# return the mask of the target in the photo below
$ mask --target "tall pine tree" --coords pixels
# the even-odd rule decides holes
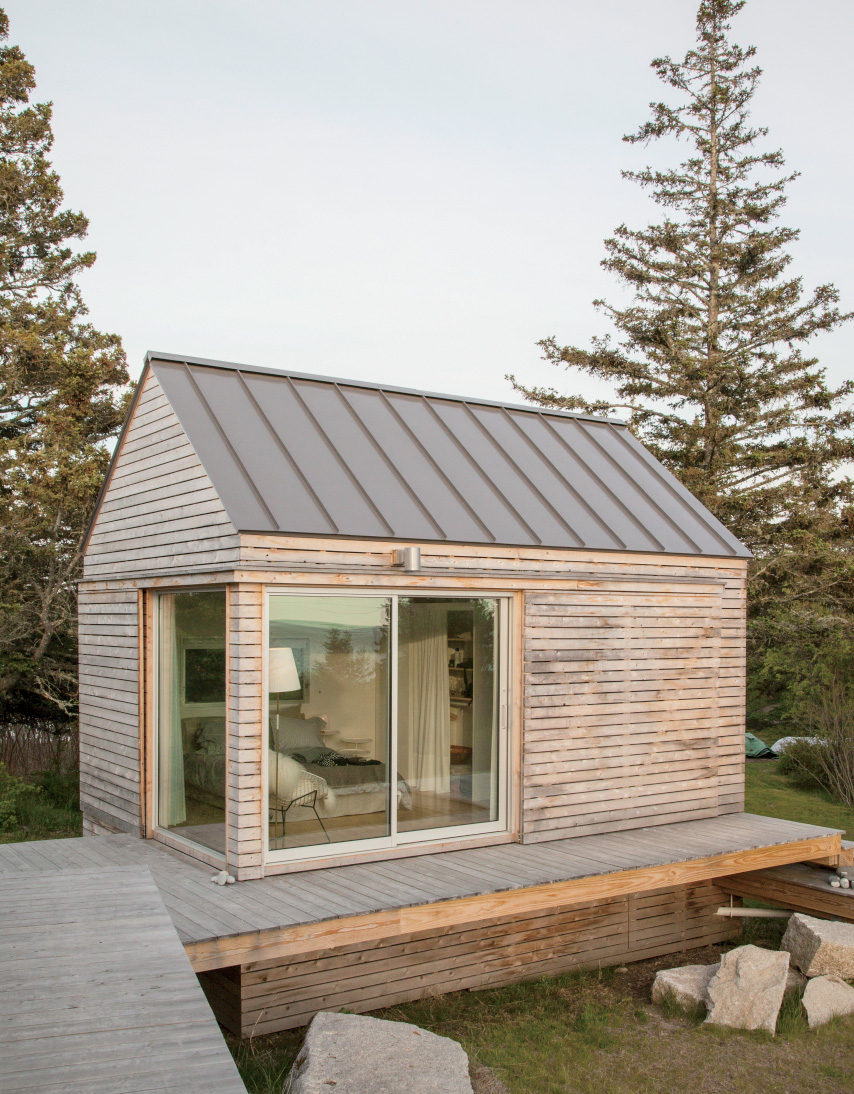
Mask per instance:
[[[703,0],[697,12],[697,43],[681,61],[659,58],[651,64],[675,101],[652,103],[652,117],[625,141],[635,145],[672,137],[690,144],[689,157],[672,170],[625,171],[624,177],[642,186],[665,212],[660,222],[637,230],[622,224],[606,242],[603,265],[631,290],[634,299],[626,308],[595,301],[613,323],[619,337],[594,339],[590,349],[559,345],[553,337],[540,343],[547,361],[610,383],[614,397],[593,401],[514,383],[518,390],[538,404],[626,416],[633,431],[685,485],[757,554],[750,581],[754,649],[764,653],[810,633],[818,644],[829,626],[851,631],[854,584],[851,538],[853,490],[843,465],[854,456],[852,381],[830,387],[816,358],[805,350],[812,337],[852,318],[840,311],[837,291],[830,283],[805,294],[801,279],[790,275],[788,248],[799,233],[778,223],[788,184],[797,176],[785,173],[782,152],[760,150],[768,130],[751,126],[748,109],[762,71],[752,63],[756,51],[730,42],[730,21],[746,0]]]
[[[104,442],[121,427],[124,388],[128,379],[120,338],[99,332],[85,320],[86,311],[76,278],[95,261],[94,253],[75,251],[73,244],[85,236],[89,221],[80,213],[63,209],[61,184],[48,159],[53,140],[50,104],[28,102],[35,85],[35,72],[18,47],[8,45],[8,16],[0,9],[0,297],[0,703],[28,697],[69,711],[76,695],[76,602],[74,584],[80,568],[82,535],[109,458]]]

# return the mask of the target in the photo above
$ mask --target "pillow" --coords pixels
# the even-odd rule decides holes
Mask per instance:
[[[275,714],[270,719],[271,734],[270,738],[271,743],[275,743],[278,737],[278,751],[285,754],[307,748],[327,748],[319,732],[326,727],[326,722],[323,718],[317,717],[304,720],[290,717],[280,717],[277,734]]]

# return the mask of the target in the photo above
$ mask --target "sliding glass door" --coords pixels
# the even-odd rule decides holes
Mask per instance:
[[[267,763],[269,850],[308,848],[330,843],[340,844],[388,837],[391,829],[389,782],[390,731],[389,718],[390,677],[388,652],[390,643],[391,600],[380,597],[297,596],[279,595],[270,597],[268,666],[269,736]]]
[[[504,645],[507,605],[502,598],[346,595],[299,595],[275,592],[269,596],[267,785],[268,852],[275,858],[298,858],[496,830],[502,828],[507,747],[500,728],[507,705]]]
[[[498,707],[496,693],[498,678],[495,661],[497,601],[493,599],[471,599],[410,597],[399,599],[397,727],[398,765],[410,789],[411,803],[407,809],[398,800],[397,825],[399,833],[418,832],[493,822],[498,820]]]

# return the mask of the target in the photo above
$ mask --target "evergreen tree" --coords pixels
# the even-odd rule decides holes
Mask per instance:
[[[51,104],[29,104],[35,73],[18,47],[8,45],[8,16],[0,9],[0,304],[0,622],[0,701],[7,701],[11,693],[37,695],[68,711],[76,693],[76,600],[73,580],[79,575],[82,535],[109,458],[104,442],[118,432],[123,414],[123,388],[128,379],[120,338],[97,331],[85,319],[86,312],[76,278],[95,261],[95,253],[76,251],[73,244],[85,236],[89,221],[80,213],[63,209],[61,184],[47,157],[52,145]]]
[[[682,61],[655,59],[651,66],[679,103],[653,102],[651,118],[625,141],[633,144],[674,137],[691,145],[689,156],[676,169],[625,171],[624,177],[641,185],[665,212],[660,222],[638,230],[621,225],[607,242],[603,265],[634,293],[626,308],[595,302],[610,318],[620,337],[594,339],[590,349],[559,345],[553,337],[540,343],[547,361],[612,384],[613,399],[590,400],[514,383],[517,389],[538,404],[626,416],[633,431],[683,483],[755,552],[750,588],[754,639],[764,651],[806,629],[817,636],[834,621],[850,631],[854,573],[851,549],[852,483],[842,472],[854,453],[854,414],[847,405],[854,383],[829,386],[818,361],[804,349],[813,337],[852,318],[840,311],[837,289],[828,283],[805,295],[801,279],[790,276],[788,247],[799,233],[778,223],[787,186],[797,175],[784,173],[783,153],[758,149],[768,130],[751,126],[748,109],[762,70],[753,65],[754,52],[729,41],[730,21],[746,0],[701,0],[697,15],[697,41]]]
[[[805,351],[811,338],[852,318],[840,311],[838,291],[829,283],[805,294],[802,280],[789,275],[787,250],[799,233],[778,223],[788,185],[797,175],[784,173],[783,153],[757,148],[769,131],[751,126],[748,107],[762,71],[752,64],[755,51],[729,42],[729,22],[746,0],[701,0],[697,16],[697,43],[681,62],[662,57],[651,64],[678,104],[652,103],[652,118],[624,140],[634,144],[672,137],[690,143],[689,158],[670,170],[626,171],[622,175],[643,187],[665,211],[662,221],[635,230],[622,223],[607,243],[603,265],[634,293],[632,302],[624,308],[594,301],[609,316],[620,337],[594,338],[592,347],[560,346],[553,337],[539,342],[546,360],[610,383],[614,397],[594,400],[514,383],[518,391],[541,405],[627,416],[632,431],[757,555],[749,575],[754,682],[766,691],[772,677],[778,690],[797,674],[795,651],[815,661],[829,633],[854,634],[853,488],[843,466],[854,454],[854,413],[847,405],[854,383],[829,386],[817,359]]]

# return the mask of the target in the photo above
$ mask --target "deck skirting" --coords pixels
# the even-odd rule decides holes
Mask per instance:
[[[347,1009],[359,1013],[457,990],[489,988],[568,971],[638,960],[727,940],[738,932],[738,924],[715,915],[716,909],[730,900],[715,883],[708,881],[530,912],[510,914],[463,926],[445,927],[309,951],[291,958],[260,961],[199,973],[199,979],[218,1020],[230,1031],[242,1037],[271,1033],[304,1025],[319,1011]]]

